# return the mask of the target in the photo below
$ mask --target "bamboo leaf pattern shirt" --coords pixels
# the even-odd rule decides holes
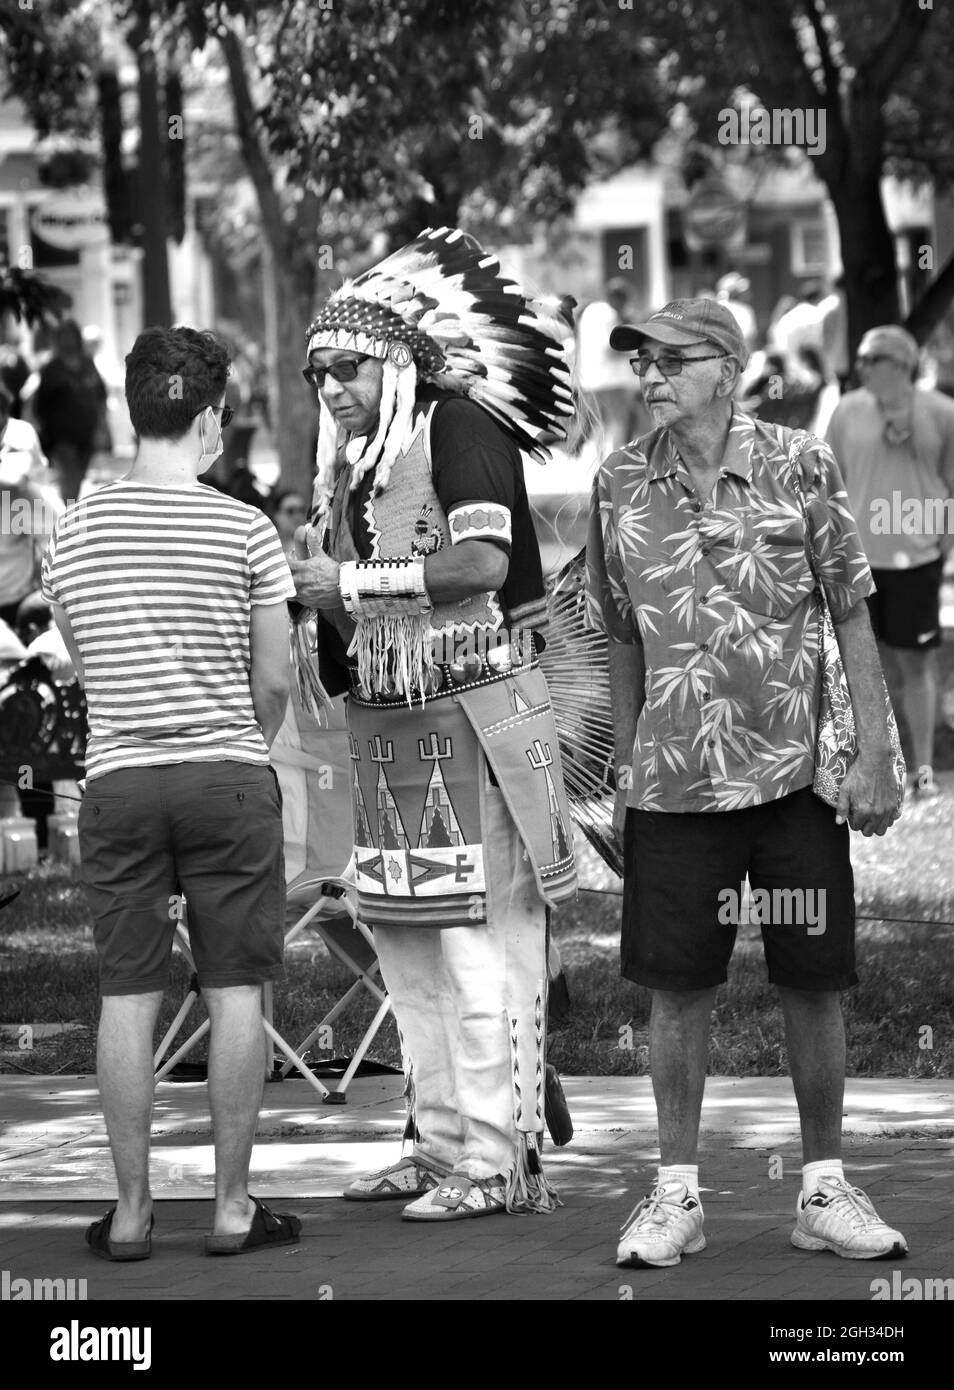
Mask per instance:
[[[595,479],[587,552],[587,614],[589,623],[616,642],[643,646],[646,670],[645,701],[637,722],[628,806],[664,812],[728,811],[773,800],[812,784],[820,686],[818,634],[819,606],[806,546],[805,520],[794,485],[788,454],[793,431],[733,411],[722,466],[710,499],[699,497],[668,429],[661,427],[608,457]],[[827,443],[813,438],[802,451],[798,465],[816,562],[836,624],[875,589],[835,457]]]

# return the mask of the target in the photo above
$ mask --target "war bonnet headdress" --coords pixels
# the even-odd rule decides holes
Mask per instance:
[[[348,349],[383,360],[382,398],[377,432],[353,458],[352,489],[377,464],[376,489],[386,488],[395,458],[408,437],[418,381],[428,382],[480,404],[522,448],[543,462],[549,455],[535,437],[544,430],[565,438],[564,419],[574,414],[569,370],[561,343],[572,327],[572,300],[529,300],[515,282],[502,276],[498,260],[462,231],[445,227],[425,230],[413,241],[335,292],[307,329],[307,354],[322,348]],[[319,513],[326,512],[334,486],[335,460],[340,443],[334,418],[322,399],[315,500]]]

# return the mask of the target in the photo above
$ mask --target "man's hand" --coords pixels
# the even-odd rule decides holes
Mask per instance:
[[[842,785],[836,810],[836,824],[848,823],[851,829],[859,831],[867,837],[883,835],[887,829],[899,816],[893,758],[892,752],[888,751],[875,754],[860,753],[848,770]]]
[[[615,797],[612,826],[618,849],[622,854],[627,804],[627,792],[618,786]]]
[[[342,607],[339,585],[339,564],[323,553],[318,553],[306,559],[289,559],[289,565],[296,588],[296,598],[308,608],[326,611],[334,610]]]
[[[627,806],[627,798],[632,782],[632,769],[630,765],[625,764],[618,767],[616,771],[616,789],[612,825],[620,853],[622,854]]]

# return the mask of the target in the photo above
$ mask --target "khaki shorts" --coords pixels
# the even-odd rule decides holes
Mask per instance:
[[[180,763],[111,772],[90,781],[79,813],[79,828],[82,876],[93,917],[102,995],[122,995],[160,991],[166,988],[180,895],[186,895],[190,940],[200,986],[218,988],[260,983],[282,977],[285,895],[281,797],[272,768],[229,760],[210,763]]]

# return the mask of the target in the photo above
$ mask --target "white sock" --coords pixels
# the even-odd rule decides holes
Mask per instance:
[[[698,1165],[678,1165],[664,1166],[660,1165],[658,1172],[658,1183],[662,1185],[674,1182],[682,1183],[686,1186],[688,1193],[698,1201],[700,1200],[698,1176]]]
[[[818,1189],[820,1179],[824,1176],[836,1176],[844,1179],[843,1162],[839,1159],[826,1159],[802,1165],[802,1190],[806,1199],[810,1198]]]

